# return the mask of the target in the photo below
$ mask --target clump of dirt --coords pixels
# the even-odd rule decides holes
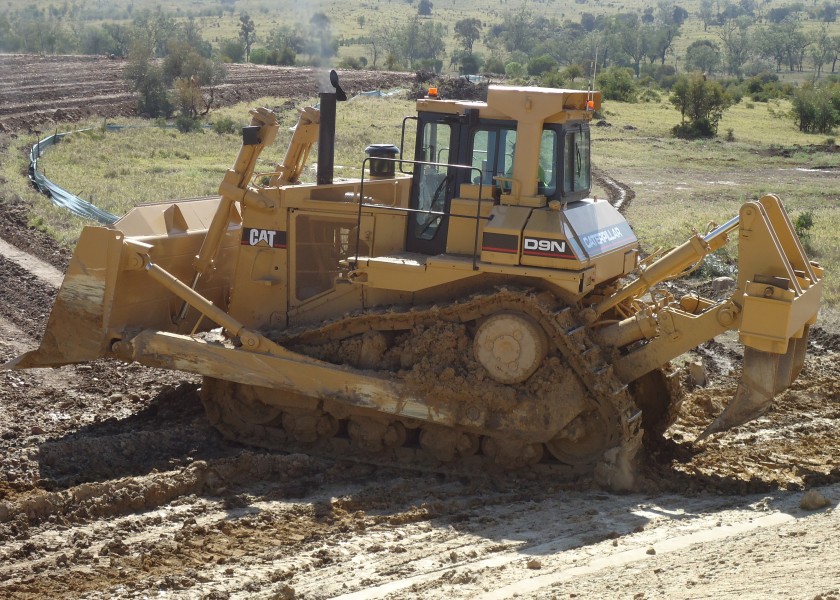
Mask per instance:
[[[840,417],[840,365],[833,354],[808,357],[802,373],[789,389],[777,395],[768,411],[764,416],[698,443],[693,441],[722,410],[735,393],[735,382],[733,377],[718,377],[712,385],[697,389],[686,397],[677,423],[670,429],[665,440],[651,450],[653,461],[645,465],[647,489],[741,494],[763,492],[775,489],[799,490],[816,485],[840,481],[840,458],[836,453],[836,430]]]
[[[416,74],[416,80],[408,92],[408,98],[414,100],[427,97],[430,87],[437,88],[437,97],[441,99],[486,101],[490,81],[483,81],[474,83],[463,77],[455,78],[442,78],[434,73],[421,71]]]
[[[840,335],[829,331],[821,327],[811,327],[809,335],[808,355],[820,356],[830,354],[835,354],[840,352]]]

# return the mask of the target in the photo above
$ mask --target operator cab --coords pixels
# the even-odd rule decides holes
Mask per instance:
[[[413,181],[409,208],[419,211],[410,214],[407,247],[409,251],[432,255],[445,253],[452,199],[462,197],[462,185],[481,186],[480,194],[489,204],[544,206],[551,201],[566,203],[584,199],[590,195],[591,178],[589,121],[592,113],[586,110],[586,92],[577,92],[576,103],[571,109],[565,105],[571,92],[547,89],[535,104],[547,114],[537,128],[524,124],[518,109],[528,111],[526,94],[517,94],[517,88],[490,87],[487,103],[439,100],[432,98],[419,100],[415,143]],[[505,107],[514,96],[523,106]],[[501,99],[501,110],[493,105],[494,96]],[[546,107],[545,97],[555,102]]]

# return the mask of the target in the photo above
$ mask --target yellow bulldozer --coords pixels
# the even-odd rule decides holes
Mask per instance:
[[[39,348],[8,363],[7,368],[57,366],[105,357],[202,375],[201,395],[209,418],[226,436],[254,446],[325,453],[417,468],[464,470],[545,468],[570,477],[593,472],[604,485],[626,489],[643,430],[657,436],[675,421],[682,395],[672,359],[727,330],[737,330],[745,347],[742,379],[730,404],[702,435],[722,431],[762,415],[778,392],[788,387],[803,367],[809,327],[816,320],[821,294],[822,269],[808,259],[777,196],[744,203],[738,215],[655,259],[642,259],[632,227],[610,202],[591,197],[590,121],[602,103],[599,91],[489,86],[486,102],[442,99],[433,91],[416,102],[417,114],[404,120],[401,147],[414,130],[414,150],[381,143],[367,147],[359,179],[333,181],[336,103],[346,98],[333,71],[330,90],[319,95],[320,105],[302,110],[283,160],[267,172],[255,171],[260,152],[275,141],[280,126],[272,110],[254,109],[233,168],[225,172],[218,196],[138,206],[112,226],[83,229]],[[689,271],[732,236],[738,239],[738,276],[734,291],[722,302],[690,294],[678,299],[657,284]],[[317,183],[298,181],[317,142]]]

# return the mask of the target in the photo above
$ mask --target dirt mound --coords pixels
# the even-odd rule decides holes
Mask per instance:
[[[408,93],[409,99],[420,99],[428,96],[429,89],[433,87],[437,89],[438,98],[445,99],[487,101],[489,81],[472,82],[464,77],[451,78],[453,77],[442,78],[434,73],[421,71],[416,74],[416,80],[412,85]]]
[[[698,444],[693,441],[723,409],[735,392],[735,378],[717,376],[714,384],[694,391],[683,403],[681,416],[663,443],[650,450],[657,461],[648,465],[649,487],[658,490],[743,494],[765,492],[778,489],[799,490],[817,485],[840,482],[840,460],[837,455],[836,429],[840,413],[840,367],[834,354],[809,357],[801,374],[791,387],[777,396],[768,412],[762,417],[723,434],[718,434]]]

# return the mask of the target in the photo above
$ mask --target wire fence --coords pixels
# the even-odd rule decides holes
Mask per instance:
[[[30,151],[28,176],[33,186],[42,193],[50,198],[55,205],[65,209],[77,216],[93,220],[103,224],[109,225],[117,221],[118,217],[67,191],[47,178],[38,168],[38,161],[43,155],[47,149],[56,144],[67,134],[90,130],[90,128],[70,132],[56,133],[45,138],[33,145]],[[109,124],[105,126],[106,130],[118,130],[121,126]]]

